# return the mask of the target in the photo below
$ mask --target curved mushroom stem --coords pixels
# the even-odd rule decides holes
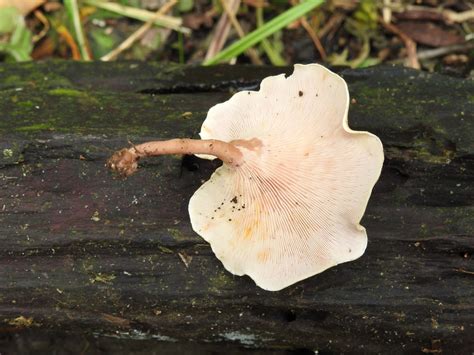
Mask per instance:
[[[141,157],[152,156],[156,156],[170,154],[206,154],[215,156],[220,159],[225,163],[237,167],[242,163],[242,154],[236,145],[243,145],[240,141],[235,144],[212,139],[208,140],[182,139],[172,139],[165,141],[156,141],[148,142],[129,148],[125,148],[119,151],[115,152],[107,162],[108,167],[122,175],[128,176],[134,173],[137,169],[138,165],[138,161]]]

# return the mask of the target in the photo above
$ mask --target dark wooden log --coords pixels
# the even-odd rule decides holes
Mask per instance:
[[[368,229],[369,243],[365,256],[356,261],[338,266],[279,292],[267,292],[257,288],[249,277],[236,277],[225,271],[208,246],[190,227],[187,211],[188,199],[219,164],[194,158],[167,157],[142,161],[140,172],[125,180],[114,178],[104,167],[105,159],[117,148],[151,139],[196,136],[208,109],[242,88],[257,88],[262,77],[291,69],[243,67],[196,68],[138,63],[51,63],[0,65],[0,353],[35,352],[47,353],[71,351],[129,353],[214,351],[236,353],[243,347],[274,353],[296,350],[325,353],[356,352],[380,353],[415,352],[471,353],[474,348],[474,232],[474,82],[393,67],[341,71],[351,91],[350,125],[355,129],[368,130],[378,135],[385,145],[386,162],[362,223]],[[193,257],[187,268],[179,255]]]

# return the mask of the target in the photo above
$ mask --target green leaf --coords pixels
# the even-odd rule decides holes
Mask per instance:
[[[112,34],[108,33],[106,29],[94,27],[89,32],[91,49],[93,53],[94,58],[99,58],[103,56],[108,53],[116,47],[119,42],[118,36],[113,33]]]
[[[283,28],[304,15],[318,6],[324,3],[324,0],[307,0],[287,10],[281,14],[229,46],[218,53],[214,57],[202,63],[206,66],[216,64],[223,61],[227,61],[239,55],[249,48],[260,42],[264,39]]]
[[[31,60],[30,54],[33,48],[32,41],[32,35],[26,26],[23,17],[16,8],[9,7],[0,9],[0,33],[10,34],[9,40],[5,43],[0,42],[0,52],[6,53],[8,57],[12,58],[16,61],[26,61]]]
[[[17,53],[17,60],[20,61],[30,60],[30,54],[33,48],[32,41],[32,35],[30,31],[24,26],[18,26],[13,33],[11,38],[10,43]]]
[[[358,68],[363,68],[372,66],[377,65],[381,63],[381,60],[377,58],[371,57],[367,58],[366,58],[363,62],[358,65]]]
[[[16,8],[12,7],[6,7],[4,8],[0,8],[0,33],[11,33],[16,27],[21,20],[22,22],[22,16],[21,14]]]
[[[272,65],[277,66],[282,66],[286,65],[286,61],[284,59],[281,54],[282,48],[280,47],[277,49],[268,39],[263,39],[261,42],[261,46],[265,52]],[[263,7],[256,8],[256,20],[258,29],[264,25],[263,11]],[[276,35],[282,32],[278,32],[274,35]],[[278,41],[274,41],[274,43],[278,43]]]
[[[69,18],[73,26],[76,40],[81,54],[82,59],[87,61],[91,59],[89,53],[87,49],[81,21],[79,13],[79,8],[76,0],[64,0],[64,5]]]
[[[377,10],[377,3],[373,0],[362,0],[359,5],[353,16],[357,21],[371,29],[375,29],[377,26],[378,15]]]
[[[194,1],[192,0],[179,0],[178,6],[178,10],[181,12],[187,12],[193,9],[194,5]]]

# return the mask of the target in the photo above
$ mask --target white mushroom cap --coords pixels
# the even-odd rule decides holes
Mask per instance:
[[[200,133],[202,139],[217,139],[225,141],[259,139],[261,147],[239,147],[244,157],[244,163],[238,167],[223,165],[193,195],[188,206],[193,229],[211,244],[212,249],[228,271],[237,275],[248,275],[263,289],[276,291],[321,272],[332,266],[359,258],[364,253],[367,243],[366,230],[359,223],[363,215],[372,189],[380,174],[384,157],[382,144],[378,137],[368,132],[354,131],[349,128],[347,120],[349,97],[347,85],[342,78],[320,65],[295,65],[294,73],[289,78],[282,74],[263,79],[259,92],[247,91],[239,92],[229,100],[211,108]]]

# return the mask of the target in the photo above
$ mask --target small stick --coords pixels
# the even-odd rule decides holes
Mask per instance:
[[[305,18],[303,16],[300,21],[303,27],[311,38],[323,61],[326,61],[327,55],[325,50],[321,42],[316,33]]]
[[[426,50],[418,52],[418,58],[422,60],[425,59],[429,59],[441,56],[455,52],[464,52],[469,50],[474,49],[474,43],[470,42],[465,42],[467,43],[454,45],[449,46]]]
[[[323,27],[317,32],[318,38],[322,38],[324,37],[332,31],[338,28],[341,24],[345,18],[345,17],[346,16],[341,13],[336,12],[336,13],[332,15]]]
[[[388,30],[393,33],[400,37],[404,44],[407,50],[407,56],[408,61],[407,65],[412,68],[416,69],[420,69],[420,64],[417,55],[416,42],[414,41],[407,35],[397,27],[390,23],[380,20],[379,22]]]
[[[474,271],[471,271],[460,268],[456,268],[458,269],[453,269],[456,271],[467,274],[474,275]]]
[[[391,0],[383,0],[383,7],[382,11],[383,19],[386,23],[390,23],[391,22],[392,14],[392,9],[390,8],[391,2]]]
[[[101,57],[100,60],[105,61],[115,60],[117,56],[125,50],[129,48],[147,32],[153,25],[155,20],[161,15],[165,14],[172,9],[172,7],[176,4],[178,0],[170,0],[157,11],[153,17],[152,17],[144,24],[125,40],[117,47],[113,50],[107,54]]]
[[[48,32],[50,28],[50,25],[48,20],[43,13],[39,10],[35,10],[34,12],[34,16],[43,24],[43,28],[41,30],[39,34],[35,34],[32,39],[33,43],[36,43],[44,37]]]
[[[81,55],[78,47],[73,37],[67,28],[63,25],[59,25],[56,29],[56,30],[59,34],[65,41],[68,46],[69,46],[73,60],[79,60],[81,59]]]

